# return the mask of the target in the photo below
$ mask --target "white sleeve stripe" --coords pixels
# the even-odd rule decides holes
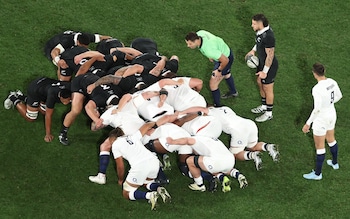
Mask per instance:
[[[59,45],[56,45],[55,49],[56,48],[60,50],[60,54],[62,54],[65,50],[61,44],[57,44]]]
[[[100,39],[100,35],[99,34],[95,34],[95,43],[97,43],[101,41]]]

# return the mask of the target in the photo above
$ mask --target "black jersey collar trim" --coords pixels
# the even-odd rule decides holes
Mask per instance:
[[[200,35],[201,42],[198,48],[201,48],[203,43],[203,39]]]

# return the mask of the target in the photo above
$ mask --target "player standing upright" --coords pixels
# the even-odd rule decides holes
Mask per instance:
[[[251,112],[258,114],[261,113],[265,113],[255,119],[255,121],[259,122],[263,122],[269,120],[273,118],[272,112],[274,99],[274,90],[273,92],[274,82],[278,68],[278,62],[275,56],[275,39],[274,34],[272,30],[269,25],[268,19],[262,14],[258,14],[253,16],[252,21],[252,27],[255,32],[256,30],[256,43],[250,52],[247,53],[246,57],[249,55],[255,55],[256,51],[259,59],[259,65],[257,68],[257,83],[259,87],[261,98],[262,104],[255,108],[251,109]]]
[[[231,67],[234,60],[234,56],[232,51],[229,46],[225,43],[223,39],[212,34],[205,30],[201,30],[197,32],[191,32],[186,35],[185,39],[188,47],[192,49],[199,48],[200,52],[205,56],[208,57],[211,62],[214,62],[214,68],[210,79],[209,84],[213,97],[215,106],[221,106],[220,101],[220,94],[219,85],[221,81],[225,78],[230,91],[223,95],[222,98],[236,97],[238,94],[237,90],[236,90],[233,78],[231,74]]]
[[[318,83],[312,88],[312,93],[314,100],[314,108],[308,120],[301,130],[305,133],[308,133],[312,122],[313,124],[313,134],[316,151],[316,169],[311,172],[312,173],[302,175],[305,179],[320,180],[322,179],[322,173],[321,173],[323,162],[325,158],[325,139],[330,147],[330,151],[332,155],[332,160],[327,160],[327,164],[335,169],[339,169],[339,165],[337,160],[338,152],[338,145],[334,135],[334,130],[337,117],[334,103],[338,102],[342,97],[342,94],[336,81],[325,76],[325,70],[323,65],[319,63],[313,64],[313,74]]]

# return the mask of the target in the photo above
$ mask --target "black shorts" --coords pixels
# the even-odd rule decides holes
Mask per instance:
[[[169,72],[177,73],[178,69],[178,60],[174,59],[170,59],[172,60],[168,60],[166,63],[164,70],[163,69],[162,74]]]
[[[104,40],[103,40],[99,42],[96,46],[96,50],[105,55],[111,54],[110,53],[110,49],[118,47],[123,47],[123,46],[122,42],[117,39],[113,38],[110,39]]]
[[[146,85],[150,85],[155,83],[159,81],[160,79],[161,78],[154,75],[147,73],[146,74],[142,74],[143,81],[144,81]]]
[[[78,77],[73,78],[72,82],[71,83],[71,89],[72,93],[78,92],[79,93],[83,94],[84,96],[88,96],[87,90],[87,86],[97,81],[99,78],[98,76],[91,73],[85,73],[87,74],[76,76]]]
[[[143,77],[138,75],[133,75],[126,77],[121,79],[121,80],[118,85],[123,91],[123,92],[128,93],[135,89],[136,85],[138,85],[140,83],[145,83]]]
[[[112,104],[115,105],[119,102],[120,97],[114,90],[110,85],[102,85],[95,88],[90,96],[90,99],[95,102],[96,106],[100,108],[105,107],[108,105]]]
[[[41,88],[40,84],[48,78],[42,77],[41,77],[32,81],[29,85],[27,89],[27,97],[26,104],[34,108],[40,107],[39,106],[41,97],[39,96],[37,91]]]
[[[265,79],[261,79],[262,84],[270,84],[274,83],[276,75],[277,75],[278,66],[278,62],[276,59],[275,61],[271,66],[269,70],[266,78]],[[262,69],[257,71],[257,72],[262,71],[263,67],[262,65],[262,67],[258,66],[261,67],[257,69]]]

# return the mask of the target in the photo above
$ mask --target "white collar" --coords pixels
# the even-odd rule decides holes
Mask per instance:
[[[269,29],[270,29],[270,28],[269,24],[267,27],[265,27],[262,29],[256,32],[258,33],[255,34],[260,35]]]

